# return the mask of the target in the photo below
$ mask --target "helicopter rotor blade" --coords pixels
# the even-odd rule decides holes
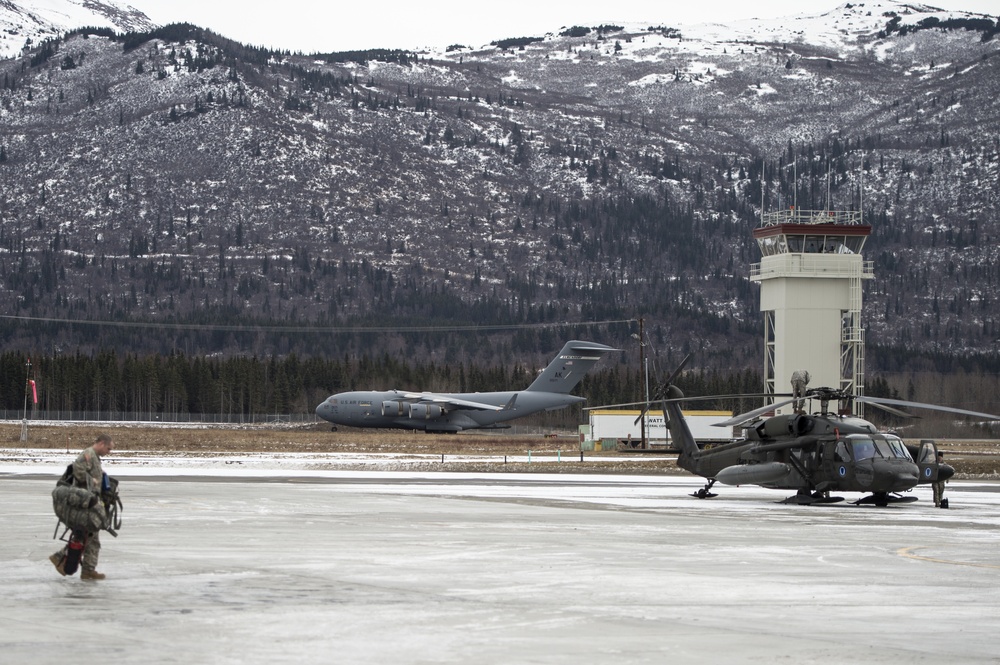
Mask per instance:
[[[796,399],[788,399],[783,401],[773,403],[745,413],[737,415],[725,421],[720,422],[713,425],[718,427],[741,426],[745,423],[753,420],[764,414],[791,403]]]
[[[872,401],[861,397],[854,397],[855,401],[863,402],[893,415],[908,419],[920,418],[920,416],[902,411],[876,401]]]
[[[931,404],[883,398],[877,398],[864,396],[860,396],[853,399],[876,406],[893,405],[898,406],[920,408],[982,418],[987,420],[996,421],[1000,420],[1000,415],[991,414]]]
[[[633,425],[638,424],[649,410],[652,404],[662,401],[662,398],[671,384],[676,380],[691,357],[690,353],[683,358],[681,362],[669,377],[657,387],[656,391],[652,399],[644,405],[639,415],[635,420]]]
[[[612,409],[624,407],[632,407],[651,404],[650,402],[644,401],[638,401],[634,402],[594,406],[592,407],[582,407],[584,411]]]
[[[688,362],[691,356],[690,352],[684,358],[679,365],[665,382],[663,382],[662,386],[667,386],[672,385]]]

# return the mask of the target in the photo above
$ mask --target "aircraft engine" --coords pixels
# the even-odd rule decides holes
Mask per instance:
[[[402,417],[405,413],[407,404],[403,402],[392,400],[382,402],[381,410],[384,417]]]
[[[442,416],[443,412],[442,408],[437,405],[416,403],[418,404],[411,404],[409,410],[409,416],[414,419],[433,420]]]
[[[763,436],[770,438],[779,438],[790,434],[796,436],[802,436],[812,430],[814,425],[812,417],[800,414],[795,416],[783,417],[769,418],[758,426],[758,432]]]

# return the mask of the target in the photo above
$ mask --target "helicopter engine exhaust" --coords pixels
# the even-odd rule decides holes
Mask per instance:
[[[721,470],[715,477],[717,481],[727,485],[763,485],[781,481],[787,477],[791,470],[787,464],[779,462],[768,462],[764,463],[732,465]]]

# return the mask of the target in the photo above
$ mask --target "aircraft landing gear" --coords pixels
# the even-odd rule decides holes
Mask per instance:
[[[708,480],[705,487],[691,494],[691,496],[701,499],[711,498],[717,496],[717,493],[713,493],[710,491],[716,481],[714,478]]]
[[[855,502],[855,505],[874,505],[880,507],[885,507],[892,503],[911,503],[917,501],[917,497],[911,496],[905,496],[895,493],[889,493],[881,492],[868,495]]]
[[[785,504],[804,505],[819,505],[836,503],[844,500],[843,497],[831,496],[825,491],[819,491],[811,492],[808,490],[800,490],[797,494],[783,500],[781,503]]]

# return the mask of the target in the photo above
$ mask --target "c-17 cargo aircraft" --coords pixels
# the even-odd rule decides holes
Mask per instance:
[[[542,411],[553,411],[584,402],[585,398],[569,395],[586,373],[605,353],[618,350],[601,344],[583,341],[571,341],[566,343],[557,356],[525,390],[516,391],[450,394],[393,390],[389,391],[355,391],[332,395],[316,408],[316,415],[334,424],[356,427],[412,429],[439,432],[457,432],[467,429],[499,429],[509,427],[500,423]]]

